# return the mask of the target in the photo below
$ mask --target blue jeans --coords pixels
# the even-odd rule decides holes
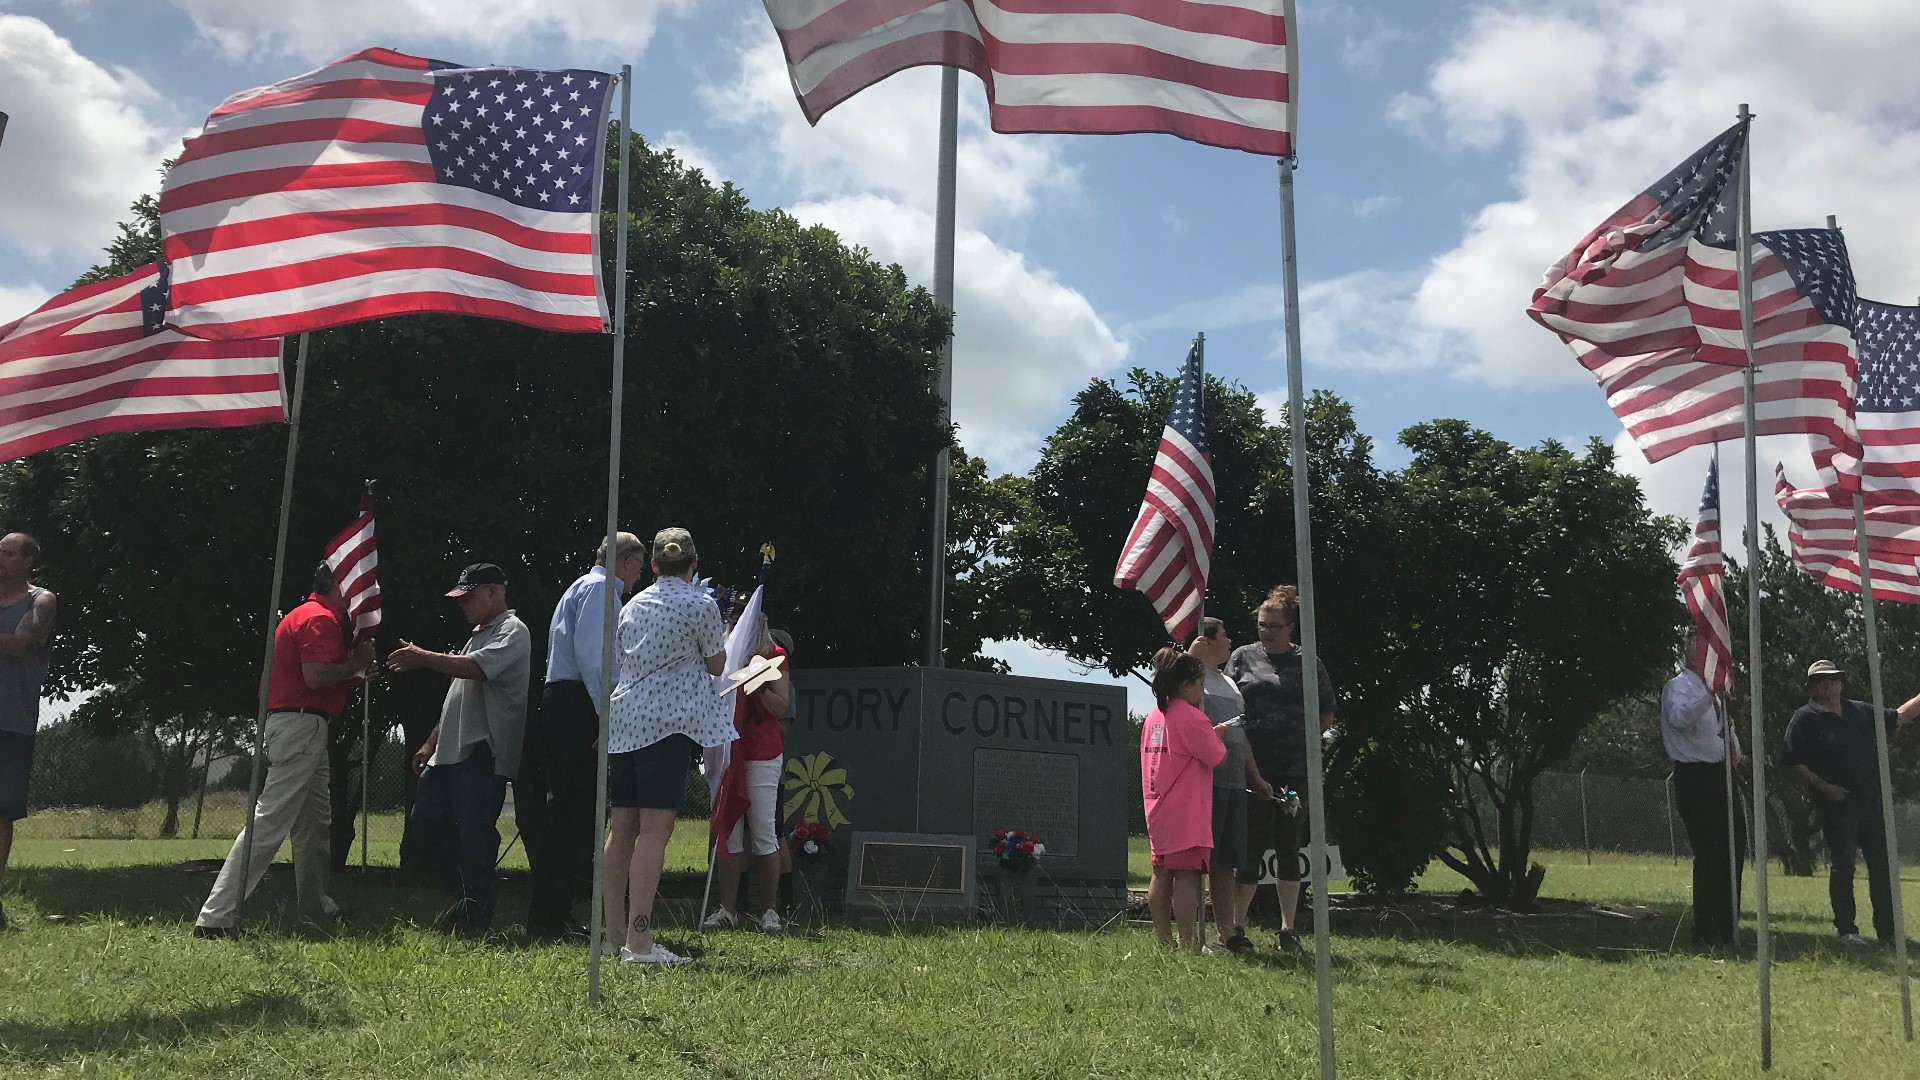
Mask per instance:
[[[496,774],[490,745],[483,743],[473,748],[467,759],[454,764],[429,766],[421,773],[412,812],[415,827],[422,838],[431,867],[448,891],[458,898],[450,914],[456,930],[465,934],[483,933],[490,927],[495,907],[495,870],[501,841],[496,825],[504,800],[507,778]]]

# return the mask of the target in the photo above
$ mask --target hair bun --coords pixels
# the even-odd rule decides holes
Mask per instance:
[[[678,561],[682,556],[682,546],[677,542],[668,542],[662,546],[662,553],[669,561]]]

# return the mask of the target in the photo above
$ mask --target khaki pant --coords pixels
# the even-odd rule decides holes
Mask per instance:
[[[241,901],[255,890],[282,843],[291,835],[299,912],[305,916],[329,914],[338,909],[327,894],[331,814],[326,720],[314,714],[272,711],[265,721],[267,773],[252,822],[237,838],[196,921],[199,926],[228,928],[234,926]],[[249,861],[245,891],[239,887],[243,861]],[[253,845],[250,862],[246,853],[249,842]]]

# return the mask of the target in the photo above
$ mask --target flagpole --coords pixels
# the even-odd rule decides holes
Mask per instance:
[[[1282,247],[1289,396],[1289,417],[1292,439],[1292,476],[1299,599],[1299,621],[1306,732],[1311,878],[1321,1079],[1330,1080],[1336,1075],[1326,865],[1326,836],[1323,793],[1322,733],[1319,728],[1318,647],[1313,581],[1306,426],[1301,350],[1293,181],[1297,160],[1291,157],[1278,161],[1282,227]]]
[[[937,387],[942,444],[934,462],[929,560],[929,585],[926,667],[944,667],[944,622],[948,502],[950,466],[950,436],[953,375],[953,340],[951,331],[943,343]],[[936,233],[934,255],[934,298],[937,306],[952,313],[955,269],[955,207],[957,191],[957,151],[958,67],[942,66],[939,143],[937,165]]]
[[[373,673],[369,672],[362,686],[363,725],[362,754],[362,803],[360,841],[361,868],[364,872],[368,867],[368,834],[370,826],[370,781],[371,747],[370,737],[371,725],[371,701],[373,682]]]
[[[1202,873],[1200,877],[1198,906],[1196,922],[1198,929],[1195,951],[1203,951],[1205,946],[1207,923],[1209,874]],[[1199,376],[1197,390],[1202,403],[1201,416],[1205,416],[1204,401],[1205,390],[1204,331],[1195,333],[1194,351]],[[1195,626],[1196,634],[1203,632],[1203,623],[1206,616],[1205,591],[1206,583],[1204,579],[1199,582],[1198,607]],[[1175,641],[1175,647],[1179,647],[1182,643]]]
[[[1853,496],[1858,568],[1867,653],[1883,820],[1883,829],[1895,927],[1895,953],[1903,1031],[1906,1041],[1912,1041],[1914,1037],[1899,854],[1893,805],[1889,750],[1884,721],[1884,701],[1880,653],[1878,644],[1876,602],[1873,592],[1869,542],[1863,491],[1856,491]],[[1838,232],[1837,216],[1828,215],[1827,228]]]
[[[269,599],[265,617],[266,638],[258,691],[254,747],[248,806],[244,830],[246,840],[242,850],[240,893],[243,904],[251,890],[251,856],[255,838],[252,828],[265,773],[265,742],[264,727],[268,711],[268,695],[284,570],[304,392],[307,377],[310,334],[302,333],[299,339],[293,395],[289,408],[289,430],[283,477],[283,486]]]
[[[588,975],[588,1000],[592,1005],[600,1002],[600,963],[605,925],[604,911],[605,837],[607,824],[609,721],[616,649],[619,489],[621,468],[624,361],[628,310],[627,295],[628,227],[631,156],[630,118],[632,66],[623,64],[620,74],[619,170],[618,203],[614,217],[616,232],[615,293],[610,410],[608,501],[605,558],[602,665],[598,694],[599,734],[597,739],[595,862],[591,893]]]
[[[1750,745],[1756,749],[1753,759],[1753,801],[1757,923],[1756,955],[1758,964],[1757,989],[1761,1068],[1769,1071],[1773,1060],[1770,987],[1771,946],[1767,867],[1769,852],[1766,812],[1766,777],[1762,666],[1758,474],[1755,404],[1756,376],[1753,342],[1753,285],[1751,219],[1751,115],[1747,103],[1740,104],[1738,117],[1748,133],[1741,152],[1738,246],[1739,295],[1746,362],[1744,384],[1744,443],[1746,460],[1749,656],[1751,723]]]
[[[1733,745],[1736,731],[1728,711],[1728,697],[1724,691],[1714,694],[1721,727],[1727,813],[1727,835],[1730,882],[1730,931],[1734,952],[1739,951],[1741,915],[1740,888],[1743,875],[1738,847],[1738,807]],[[1724,507],[1720,489],[1720,445],[1717,440],[1713,445],[1713,467],[1716,503]],[[1723,508],[1720,512],[1723,553],[1725,512]],[[1724,558],[1723,554],[1722,577],[1722,591],[1724,596]]]

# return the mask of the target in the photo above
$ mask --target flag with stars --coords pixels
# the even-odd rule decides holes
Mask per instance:
[[[278,339],[211,342],[185,336],[162,325],[169,283],[163,263],[114,279],[76,288],[54,298],[19,320],[0,326],[0,460],[11,460],[101,433],[203,427],[232,427],[283,421],[280,346]]]
[[[1610,405],[1649,461],[1659,461],[1687,448],[1743,436],[1746,350],[1739,295],[1738,170],[1746,139],[1744,127],[1735,124],[1601,224],[1547,272],[1528,314],[1561,337],[1600,385]],[[1852,415],[1854,357],[1848,324],[1830,322],[1796,283],[1789,261],[1798,256],[1812,286],[1825,240],[1804,230],[1753,237],[1755,414],[1757,433],[1809,435],[1822,486],[1844,491],[1858,482],[1859,439]]]
[[[290,80],[236,95],[217,107],[164,178],[160,203],[165,249],[174,271],[170,325],[199,338],[222,339],[294,334],[389,315],[434,312],[480,316],[558,331],[603,332],[607,322],[597,247],[603,146],[612,78],[602,71],[464,67],[371,48]]]
[[[1115,572],[1115,586],[1142,591],[1154,605],[1173,640],[1184,645],[1195,635],[1203,606],[1215,526],[1215,493],[1205,425],[1203,353],[1197,339],[1184,366],[1169,417],[1158,447],[1142,505],[1124,547]]]
[[[1857,304],[1854,324],[1860,363],[1856,414],[1863,448],[1862,487],[1867,504],[1920,504],[1920,307],[1900,306],[1860,298]]]
[[[1696,627],[1692,650],[1693,665],[1713,694],[1727,692],[1732,664],[1731,637],[1726,606],[1720,520],[1720,491],[1717,458],[1710,465],[1692,541],[1678,576],[1678,584]]]
[[[1823,489],[1796,489],[1786,478],[1784,466],[1776,464],[1776,501],[1788,520],[1789,551],[1796,565],[1827,587],[1856,594],[1860,592],[1858,542],[1852,495],[1840,496]],[[1920,603],[1920,570],[1916,570],[1916,557],[1920,557],[1920,505],[1885,504],[1865,508],[1869,562],[1875,599],[1906,603]]]

